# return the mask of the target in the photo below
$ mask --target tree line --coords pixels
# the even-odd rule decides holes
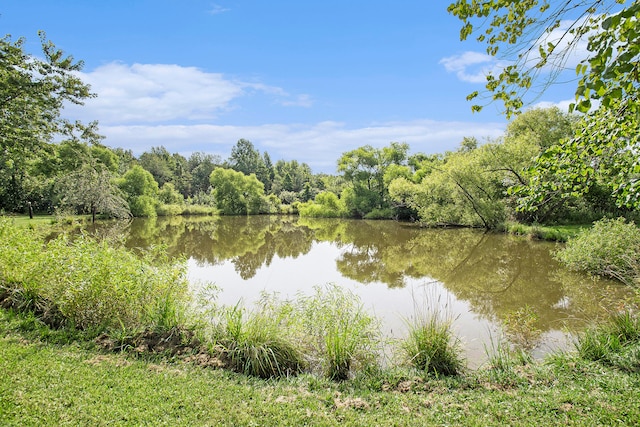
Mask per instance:
[[[0,40],[0,211],[12,212],[68,210],[72,212],[119,217],[218,212],[230,215],[282,213],[313,217],[389,218],[415,220],[428,225],[498,228],[509,219],[527,223],[584,222],[612,216],[638,217],[638,188],[637,63],[611,56],[612,45],[627,59],[637,58],[638,44],[629,42],[636,37],[640,7],[635,3],[616,14],[595,14],[584,28],[592,32],[590,50],[594,54],[579,66],[580,79],[575,109],[583,114],[565,113],[556,108],[521,110],[522,94],[509,90],[510,85],[527,89],[533,77],[517,63],[497,77],[488,75],[487,91],[505,103],[506,113],[512,119],[501,139],[480,142],[472,136],[462,139],[458,150],[437,154],[411,153],[407,143],[393,142],[380,149],[367,144],[342,154],[337,161],[337,175],[314,174],[308,165],[291,159],[273,162],[268,152],[260,153],[249,140],[239,139],[226,159],[199,151],[187,157],[158,146],[135,157],[130,150],[105,146],[96,122],[86,124],[65,119],[60,115],[66,103],[80,104],[96,95],[76,76],[83,64],[60,50],[41,32],[42,57],[25,53],[23,38],[14,41],[8,35]],[[492,15],[501,18],[487,28],[486,35],[499,30],[512,43],[518,43],[518,25],[535,22],[532,13],[546,13],[544,5],[539,11],[530,5],[513,11],[512,2],[491,2],[483,9],[459,0],[448,9],[464,22],[461,38],[467,38],[476,20]],[[504,43],[482,35],[478,39],[487,43],[488,54],[497,55]],[[542,67],[553,47],[550,43],[540,54]],[[600,101],[599,107],[590,112],[591,99]],[[503,20],[517,19],[509,28],[503,26]],[[561,16],[565,9],[558,9],[555,16]]]

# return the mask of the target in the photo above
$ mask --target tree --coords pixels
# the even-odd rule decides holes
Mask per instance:
[[[119,186],[124,193],[129,204],[133,216],[140,217],[156,217],[156,207],[158,203],[157,194],[158,196],[158,185],[151,173],[147,171],[139,165],[135,165],[128,171],[124,175],[120,181]]]
[[[232,149],[229,159],[229,163],[232,169],[236,171],[241,172],[246,175],[257,174],[260,167],[263,162],[259,152],[250,141],[241,138]]]
[[[464,22],[459,36],[465,41],[473,32],[478,33],[477,40],[486,44],[487,54],[511,61],[498,75],[488,74],[486,88],[491,99],[501,101],[504,105],[507,117],[520,111],[527,93],[542,76],[543,71],[552,70],[550,81],[561,72],[571,52],[586,39],[588,52],[576,68],[578,82],[575,92],[575,102],[571,108],[586,114],[571,141],[551,147],[542,155],[536,166],[537,184],[523,189],[523,209],[536,209],[536,203],[548,191],[556,191],[565,196],[585,194],[595,184],[606,178],[619,206],[640,208],[640,172],[638,122],[640,99],[640,3],[620,0],[575,2],[567,1],[552,7],[550,2],[497,0],[478,2],[474,0],[457,0],[448,7],[449,11]],[[545,180],[549,174],[559,178],[550,184]],[[480,94],[475,91],[467,99],[476,99]],[[483,107],[475,104],[472,109],[477,112]]]
[[[67,56],[46,39],[44,32],[39,32],[43,57],[26,53],[24,49],[25,39],[21,38],[14,42],[8,35],[0,40],[0,130],[0,209],[15,211],[21,210],[28,203],[29,168],[56,135],[64,133],[70,126],[80,128],[84,127],[80,123],[72,124],[60,117],[64,103],[82,104],[83,100],[94,96],[87,85],[80,80],[77,74],[82,68],[83,62],[75,62],[72,56]]]
[[[350,188],[343,192],[347,207],[354,215],[363,216],[375,209],[389,208],[387,197],[388,191],[384,181],[384,176],[388,167],[392,165],[402,165],[406,162],[409,146],[405,143],[392,142],[390,146],[377,149],[369,145],[344,153],[338,161],[338,171],[342,173],[345,180],[351,184]]]
[[[189,170],[191,178],[191,191],[193,195],[200,193],[207,193],[211,185],[209,179],[212,171],[222,163],[221,157],[201,152],[193,152],[186,163]]]
[[[121,190],[114,184],[112,174],[105,168],[97,168],[87,163],[78,169],[71,172],[61,178],[58,185],[62,196],[61,205],[80,209],[91,214],[93,223],[98,212],[117,218],[126,218],[131,216],[128,204],[122,196]]]
[[[216,206],[223,214],[230,215],[238,215],[257,214],[261,212],[263,206],[264,192],[264,185],[258,180],[254,174],[248,176],[240,172],[231,169],[217,168],[211,174],[210,179]]]

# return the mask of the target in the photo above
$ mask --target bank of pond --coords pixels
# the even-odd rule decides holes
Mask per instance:
[[[297,375],[306,371],[341,382],[361,372],[402,366],[437,375],[459,375],[470,368],[510,369],[554,351],[571,350],[635,373],[638,364],[629,348],[636,348],[640,337],[636,311],[639,296],[631,286],[568,271],[552,257],[557,244],[470,229],[430,230],[392,221],[331,220],[273,216],[248,217],[164,218],[102,223],[77,230],[19,227],[6,218],[0,221],[0,302],[5,309],[31,314],[37,321],[112,350],[197,356],[204,364],[223,367],[263,378]],[[591,329],[591,325],[613,318],[607,329]]]

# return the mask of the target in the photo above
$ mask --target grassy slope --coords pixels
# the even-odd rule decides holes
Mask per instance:
[[[16,324],[0,309],[0,425],[7,426],[51,425],[220,425],[238,426],[301,425],[486,425],[627,425],[640,421],[640,375],[626,373],[562,356],[553,363],[524,367],[502,377],[490,376],[487,372],[471,373],[459,379],[441,380],[389,375],[337,384],[309,376],[277,381],[258,380],[225,371],[205,368],[186,363],[152,362],[139,360],[120,354],[105,354],[72,345],[59,345],[28,339],[16,331]]]

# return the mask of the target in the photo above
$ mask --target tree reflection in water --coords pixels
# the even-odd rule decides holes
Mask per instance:
[[[282,282],[282,289],[305,289],[322,283],[323,279],[360,284],[362,294],[383,284],[390,291],[437,280],[451,296],[465,305],[475,318],[497,323],[513,322],[513,313],[526,309],[536,316],[531,326],[543,333],[564,328],[578,328],[616,308],[633,294],[630,290],[613,282],[595,279],[567,271],[553,259],[551,254],[557,244],[532,241],[523,238],[468,229],[426,229],[410,224],[387,221],[316,219],[278,216],[232,217],[175,217],[133,221],[129,227],[128,247],[142,247],[163,244],[171,256],[185,256],[201,267],[212,269],[209,274],[214,278],[222,271],[215,268],[231,264],[239,279],[230,279],[247,283],[260,277],[259,272],[265,271]],[[375,303],[383,307],[388,294]],[[235,286],[216,280],[219,287]],[[262,288],[252,290],[257,296]],[[326,254],[334,259],[320,258]],[[314,260],[312,265],[302,259]],[[269,269],[288,269],[283,272]]]

